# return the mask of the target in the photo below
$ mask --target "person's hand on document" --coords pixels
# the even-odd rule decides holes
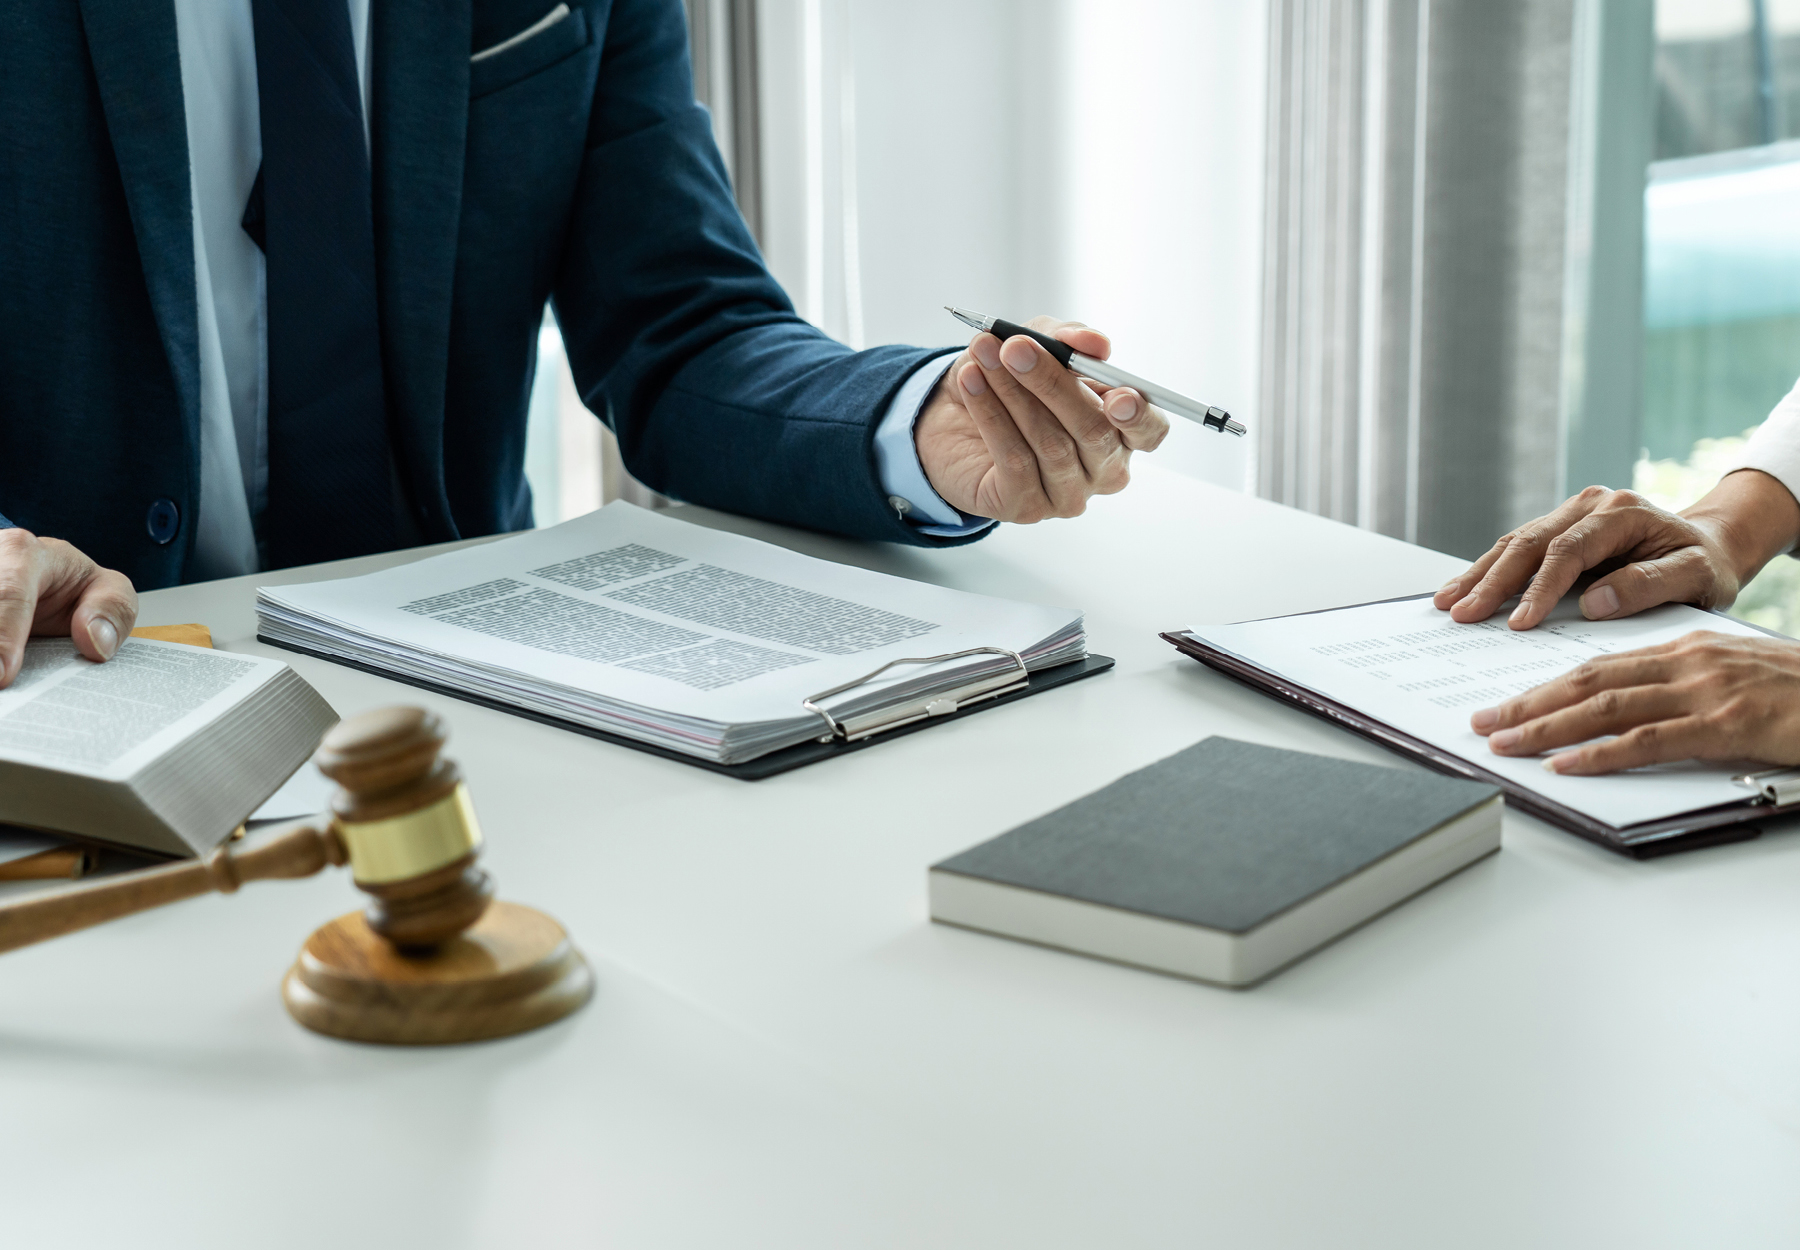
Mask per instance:
[[[1470,718],[1473,729],[1487,735],[1491,751],[1506,756],[1532,756],[1551,750],[1544,767],[1561,774],[1591,775],[1686,759],[1755,760],[1780,765],[1800,764],[1800,645],[1784,639],[1743,637],[1700,631],[1662,645],[1598,658],[1493,709],[1479,711]]]
[[[1485,620],[1512,596],[1522,596],[1507,622],[1516,631],[1537,626],[1584,573],[1606,563],[1624,563],[1589,585],[1578,603],[1584,616],[1595,621],[1627,616],[1668,601],[1708,608],[1732,604],[1741,585],[1774,553],[1745,520],[1763,513],[1778,519],[1782,501],[1800,529],[1800,510],[1780,483],[1756,471],[1732,474],[1698,504],[1681,515],[1665,511],[1634,492],[1590,486],[1557,509],[1506,534],[1471,567],[1436,592],[1433,603],[1463,624]]]
[[[1128,483],[1130,452],[1153,450],[1169,432],[1167,419],[1130,388],[1103,389],[1080,379],[1031,339],[1019,335],[1003,344],[992,334],[980,333],[946,373],[919,418],[915,440],[922,465],[932,485],[947,503],[968,514],[1020,523],[1081,515],[1090,496],[1118,492]],[[1029,325],[1098,360],[1110,356],[1107,336],[1079,324],[1038,316]]]
[[[1472,714],[1471,725],[1497,755],[1528,756],[1549,752],[1545,767],[1569,775],[1598,774],[1690,758],[1800,764],[1800,645],[1786,639],[1738,637],[1699,631],[1668,644],[1599,657],[1510,701]],[[1757,470],[1730,473],[1703,499],[1679,515],[1662,510],[1633,492],[1590,487],[1551,513],[1504,536],[1480,560],[1437,592],[1433,603],[1460,623],[1484,621],[1515,594],[1522,597],[1507,622],[1514,631],[1537,626],[1586,571],[1613,565],[1581,595],[1580,610],[1591,621],[1625,617],[1665,603],[1726,607],[1762,565],[1800,538],[1800,505],[1778,480]]]
[[[0,690],[10,685],[21,669],[25,643],[30,635],[70,635],[81,654],[96,662],[109,659],[135,624],[138,602],[132,583],[120,573],[104,569],[68,543],[56,539],[39,538],[22,528],[0,529]]]

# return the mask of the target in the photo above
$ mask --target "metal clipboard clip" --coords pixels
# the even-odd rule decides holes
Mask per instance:
[[[1029,672],[1020,654],[1005,648],[984,646],[928,657],[911,657],[892,660],[866,675],[802,699],[802,707],[822,718],[829,730],[817,740],[827,744],[835,739],[851,742],[935,716],[948,715],[977,702],[998,697],[1027,687]],[[1009,656],[1016,668],[976,680],[947,692],[911,699],[893,707],[839,719],[818,702],[865,684],[898,665],[944,662],[980,654]]]
[[[1733,782],[1757,791],[1761,801],[1778,807],[1800,800],[1800,768],[1778,768],[1732,777]]]

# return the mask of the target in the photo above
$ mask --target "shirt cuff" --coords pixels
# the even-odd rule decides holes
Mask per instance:
[[[4,514],[0,514],[0,529],[11,528],[16,527]]]
[[[1755,430],[1741,452],[1726,468],[1722,476],[1745,469],[1754,469],[1772,476],[1800,501],[1800,383],[1774,407],[1764,423]],[[1800,556],[1800,546],[1796,546],[1788,554]]]
[[[916,422],[934,388],[956,358],[954,353],[927,360],[906,379],[894,396],[875,433],[873,445],[880,483],[891,507],[922,534],[933,537],[956,538],[973,535],[995,524],[993,520],[965,514],[946,502],[931,485],[919,459],[914,434]]]

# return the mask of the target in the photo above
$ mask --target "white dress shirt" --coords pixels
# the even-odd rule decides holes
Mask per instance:
[[[1800,381],[1777,405],[1763,424],[1753,432],[1745,447],[1725,472],[1729,473],[1744,469],[1755,469],[1766,473],[1780,481],[1800,501]],[[1796,545],[1792,554],[1800,554],[1800,545]]]
[[[200,373],[201,484],[192,581],[256,572],[261,568],[255,524],[263,509],[267,484],[267,423],[265,277],[263,254],[240,227],[244,208],[261,161],[259,103],[251,0],[174,0],[190,162]],[[874,447],[882,486],[895,510],[926,534],[951,537],[977,532],[993,522],[965,516],[940,499],[919,464],[912,430],[923,404],[950,361],[939,356],[923,364],[903,385],[879,424]],[[370,0],[346,0],[362,92],[365,138],[368,130],[369,62],[367,34]]]

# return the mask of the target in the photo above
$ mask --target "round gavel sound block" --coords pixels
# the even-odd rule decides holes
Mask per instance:
[[[559,923],[530,907],[492,900],[492,881],[476,864],[482,839],[459,769],[440,754],[446,736],[440,719],[422,708],[386,708],[344,721],[326,736],[317,757],[318,767],[340,786],[333,798],[333,830],[344,845],[356,885],[372,897],[367,910],[339,917],[312,933],[283,983],[283,999],[295,1020],[315,1031],[350,1040],[402,1044],[460,1043],[515,1034],[558,1020],[580,1008],[593,993],[593,976]]]

